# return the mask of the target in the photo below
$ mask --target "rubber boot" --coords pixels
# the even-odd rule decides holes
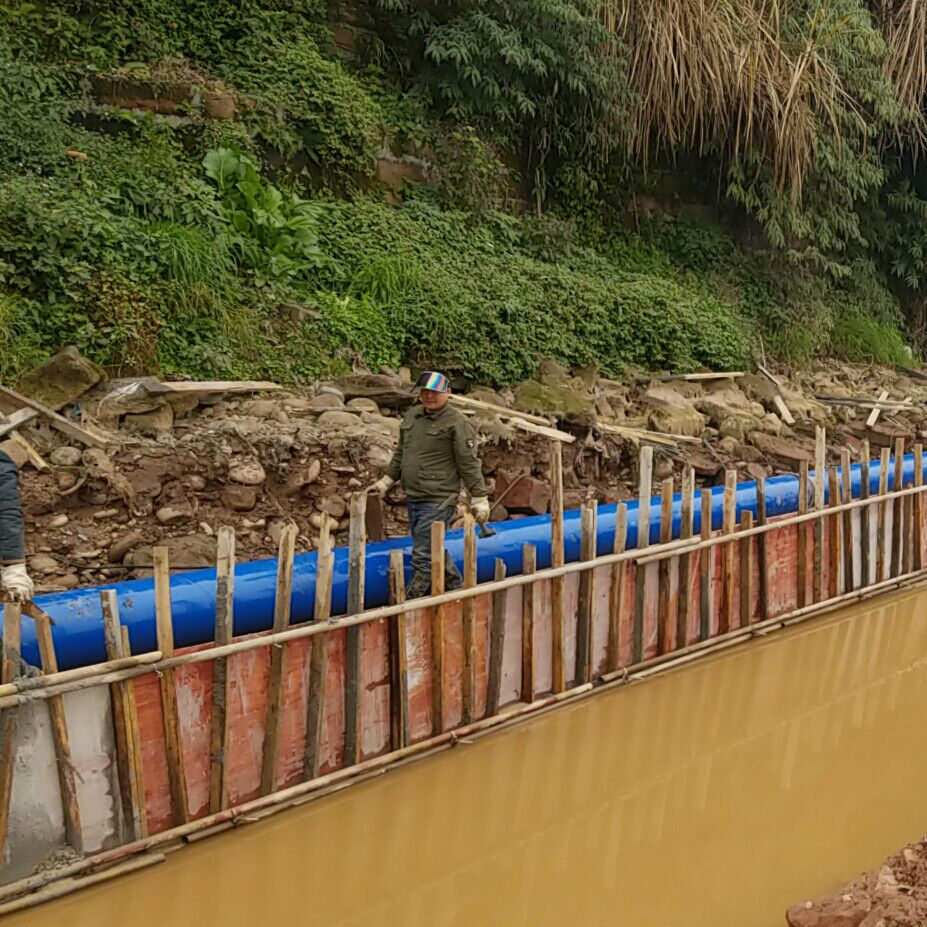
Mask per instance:
[[[406,599],[413,599],[427,596],[430,593],[431,585],[430,575],[422,572],[415,572],[406,589]]]

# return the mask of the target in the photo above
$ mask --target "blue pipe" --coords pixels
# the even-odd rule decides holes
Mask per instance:
[[[156,650],[154,584],[150,578],[39,596],[35,602],[54,619],[53,637],[60,670],[106,660],[99,590],[114,588],[119,596],[120,618],[129,631],[133,654]],[[175,644],[181,648],[214,639],[215,569],[204,569],[171,576],[171,596]],[[478,541],[478,581],[493,579],[495,558],[504,560],[509,575],[520,573],[524,543],[536,546],[538,569],[550,566],[549,516],[538,516],[497,523],[495,536]],[[272,626],[276,576],[276,559],[246,562],[235,567],[234,634],[241,635],[268,629]],[[411,551],[410,537],[371,543],[366,550],[366,607],[375,607],[387,603],[389,558],[391,550]],[[294,564],[291,622],[295,624],[313,619],[316,553],[298,554]],[[797,511],[798,478],[790,474],[766,480],[767,516],[771,517]],[[343,547],[335,549],[332,614],[345,612],[349,552]],[[613,551],[616,505],[599,506],[597,553],[602,556]],[[569,510],[563,519],[566,561],[580,559],[580,510]],[[40,665],[34,623],[24,618],[22,632],[22,653],[27,663]],[[737,517],[748,510],[756,514],[756,483],[738,483],[736,498]],[[637,545],[638,501],[627,502],[628,547]],[[462,530],[447,534],[447,550],[460,566],[463,559]],[[712,528],[721,528],[723,487],[712,487]],[[660,535],[659,501],[651,503],[650,542],[657,542]],[[678,537],[681,514],[681,493],[673,499],[673,537]],[[878,491],[880,463],[874,460],[870,467],[870,493]],[[913,454],[904,458],[904,484],[912,483],[914,471]],[[858,498],[861,480],[859,464],[851,467],[852,494]],[[694,516],[696,534],[700,531],[700,507],[696,504]],[[894,465],[888,473],[888,488],[893,488]]]

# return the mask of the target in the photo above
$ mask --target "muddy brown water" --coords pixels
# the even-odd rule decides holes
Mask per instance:
[[[229,832],[174,853],[161,865],[7,918],[9,926],[66,924],[70,927],[273,924],[430,927],[442,925],[620,925],[624,927],[781,927],[788,904],[832,890],[927,830],[927,737],[927,590],[883,597],[625,688],[603,693],[236,832]]]

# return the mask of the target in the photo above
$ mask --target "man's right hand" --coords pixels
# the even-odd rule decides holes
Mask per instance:
[[[386,493],[395,482],[391,477],[385,475],[370,486],[366,491],[369,494],[377,494],[382,495]]]
[[[24,563],[4,565],[0,574],[0,582],[12,601],[17,602],[30,601],[34,595],[34,586]]]

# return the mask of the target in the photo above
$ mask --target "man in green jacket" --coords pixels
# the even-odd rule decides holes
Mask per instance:
[[[470,494],[472,514],[481,524],[489,519],[490,508],[473,430],[460,412],[449,404],[450,388],[446,377],[438,372],[426,371],[418,381],[421,391],[421,404],[411,407],[402,422],[398,446],[383,477],[370,487],[370,492],[385,493],[397,480],[406,494],[410,530],[413,540],[412,564],[414,573],[406,593],[409,598],[427,595],[431,588],[431,525],[439,520],[449,526],[454,513],[461,481]],[[461,585],[462,577],[456,565],[445,551],[446,589],[454,589]]]

